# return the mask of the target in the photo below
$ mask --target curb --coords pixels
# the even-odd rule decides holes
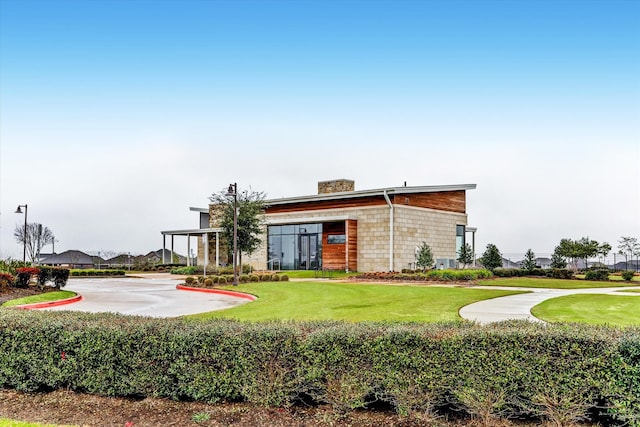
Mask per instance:
[[[258,298],[254,295],[233,291],[224,290],[216,289],[209,289],[189,287],[182,285],[177,285],[175,289],[181,290],[199,292],[220,294],[230,296],[247,299],[253,301]]]
[[[82,300],[83,298],[80,294],[70,298],[59,300],[39,303],[27,304],[15,306],[12,308],[25,309],[31,309],[46,308],[64,305],[77,302]]]

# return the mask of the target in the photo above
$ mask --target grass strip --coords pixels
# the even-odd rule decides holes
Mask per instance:
[[[592,325],[635,326],[640,325],[640,297],[594,294],[577,294],[550,299],[535,306],[531,311],[533,315],[547,322],[583,323]]]
[[[64,299],[71,298],[77,295],[75,292],[69,291],[55,291],[51,292],[47,292],[42,294],[19,298],[5,302],[1,307],[11,307],[19,305],[28,304],[47,302],[55,301]]]
[[[634,286],[640,286],[638,282],[621,282],[616,281],[615,283],[603,281],[569,280],[561,279],[522,277],[514,277],[512,278],[501,278],[479,281],[479,284],[485,286],[506,286],[513,287],[536,288],[565,289],[609,288],[613,287]]]

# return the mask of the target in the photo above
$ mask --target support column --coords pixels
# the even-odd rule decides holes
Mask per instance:
[[[190,234],[187,234],[187,266],[191,266],[191,255],[190,238]]]
[[[166,248],[166,236],[167,235],[163,234],[163,245],[162,256],[162,260],[163,264],[166,264],[165,256]]]
[[[219,249],[219,232],[216,231],[215,236],[216,234],[216,268],[220,266]]]
[[[171,235],[171,258],[170,263],[173,263],[174,255],[174,235]]]
[[[204,259],[203,261],[204,275],[206,278],[206,272],[209,260],[209,234],[205,233],[203,237],[204,237]]]

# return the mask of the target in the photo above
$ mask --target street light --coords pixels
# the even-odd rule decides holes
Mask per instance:
[[[26,262],[26,251],[28,234],[27,233],[27,211],[28,209],[27,204],[23,204],[25,205],[18,205],[17,209],[16,209],[15,213],[19,214],[23,213],[20,207],[24,207],[24,225],[23,246],[23,262]]]
[[[228,190],[226,196],[234,196],[234,211],[233,244],[233,270],[234,272],[233,285],[236,286],[238,285],[237,256],[238,252],[237,243],[238,243],[237,232],[238,212],[237,189],[237,183],[229,184]]]

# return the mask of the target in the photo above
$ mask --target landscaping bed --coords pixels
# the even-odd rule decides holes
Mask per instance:
[[[329,406],[310,407],[304,406],[286,409],[278,408],[267,408],[243,403],[209,404],[198,402],[183,402],[152,398],[140,399],[112,398],[66,391],[57,391],[49,393],[23,393],[12,390],[0,390],[0,417],[51,424],[104,427],[122,427],[128,424],[134,427],[180,426],[270,426],[275,427],[286,426],[324,427],[329,425],[337,427],[362,427],[376,425],[380,426],[401,427],[435,426],[446,427],[478,426],[477,420],[451,420],[439,419],[433,423],[420,416],[401,417],[391,412],[358,411],[343,415],[336,415]],[[532,427],[538,424],[528,423],[513,423],[503,422],[496,425],[524,427]]]

